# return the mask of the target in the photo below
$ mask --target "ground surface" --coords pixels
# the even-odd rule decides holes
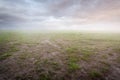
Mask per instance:
[[[120,34],[114,33],[93,33],[73,32],[61,32],[41,33],[29,33],[9,32],[0,32],[0,80],[119,80],[120,78]]]

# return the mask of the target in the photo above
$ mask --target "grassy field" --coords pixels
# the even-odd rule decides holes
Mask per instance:
[[[118,33],[95,33],[75,32],[58,32],[38,33],[11,32],[7,31],[8,32],[1,31],[0,34],[0,80],[119,80],[120,78],[120,34]]]

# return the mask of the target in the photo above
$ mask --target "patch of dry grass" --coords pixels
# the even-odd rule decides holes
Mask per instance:
[[[69,32],[62,32],[56,33],[58,32],[50,33],[28,33],[30,34],[22,33],[7,33],[5,32],[0,34],[0,70],[2,71],[0,74],[0,80],[8,79],[13,80],[80,80],[78,79],[85,80],[105,80],[106,78],[111,79],[118,79],[112,76],[113,74],[109,72],[115,71],[111,69],[114,67],[120,66],[119,64],[120,48],[120,38],[119,34],[111,34],[89,33]],[[107,76],[110,76],[111,74],[111,78]],[[116,74],[117,77],[119,75],[117,74]],[[119,74],[119,69],[118,72]]]

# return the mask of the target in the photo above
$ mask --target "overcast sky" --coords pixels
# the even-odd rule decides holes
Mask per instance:
[[[53,29],[57,30],[61,29],[66,30],[72,29],[73,30],[120,30],[120,0],[0,0],[0,29],[23,29]]]

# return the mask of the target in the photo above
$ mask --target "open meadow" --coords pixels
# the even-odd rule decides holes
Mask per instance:
[[[1,31],[0,34],[0,80],[119,80],[120,78],[120,33],[104,33],[74,32],[59,32],[45,32],[33,33],[9,31]]]

